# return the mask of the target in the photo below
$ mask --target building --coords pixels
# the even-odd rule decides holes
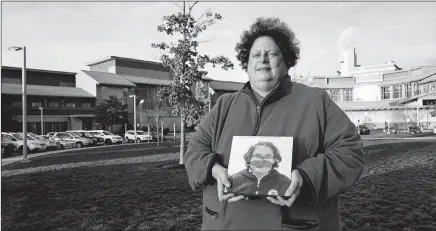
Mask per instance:
[[[156,95],[158,89],[171,83],[173,79],[172,73],[168,67],[164,67],[161,63],[115,56],[111,56],[85,64],[89,67],[89,70],[82,70],[77,73],[76,78],[76,82],[77,86],[82,88],[89,93],[96,97],[97,103],[102,100],[107,99],[110,95],[115,96],[127,104],[129,113],[129,123],[133,125],[133,98],[128,96],[135,94],[137,98],[137,125],[139,129],[153,123],[157,114],[155,109],[158,102]],[[159,114],[164,116],[164,126],[172,128],[172,126],[175,122],[177,128],[180,127],[180,117],[170,115],[172,110],[168,100],[164,100]],[[115,132],[122,132],[127,129],[124,125],[118,125],[113,128]],[[144,103],[140,103],[142,99]]]
[[[43,118],[44,134],[51,132],[58,132],[73,129],[93,129],[95,113],[95,97],[87,92],[80,88],[76,88],[75,79],[76,73],[47,70],[33,69],[27,69],[26,73],[27,79],[27,128],[29,132],[41,134],[41,108],[43,113]],[[1,91],[2,97],[1,102],[2,132],[17,132],[22,131],[22,68],[2,66],[1,73],[2,87]]]
[[[403,70],[396,65],[393,61],[389,61],[383,64],[367,66],[363,66],[357,65],[357,56],[353,47],[341,52],[344,59],[341,62],[341,70],[338,76],[314,76],[311,86],[325,89],[333,100],[342,108],[354,123],[359,124],[366,124],[373,128],[379,128],[384,127],[385,122],[390,123],[396,123],[402,128],[410,124],[418,124],[426,128],[431,128],[436,125],[436,118],[430,116],[429,112],[436,100],[436,66],[421,66],[412,68],[407,70]]]
[[[203,80],[205,84],[208,89],[208,91],[210,99],[210,108],[212,108],[216,103],[219,97],[221,97],[223,94],[235,92],[239,90],[243,87],[245,83],[237,82],[224,81],[214,80],[210,78],[205,77]]]

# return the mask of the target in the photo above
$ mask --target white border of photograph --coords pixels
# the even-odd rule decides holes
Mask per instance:
[[[229,177],[237,173],[246,168],[244,159],[243,158],[244,154],[248,151],[251,146],[259,142],[264,141],[273,143],[279,151],[283,161],[279,163],[278,171],[291,179],[292,167],[293,141],[293,137],[264,136],[234,136],[233,138],[228,168],[228,175]]]

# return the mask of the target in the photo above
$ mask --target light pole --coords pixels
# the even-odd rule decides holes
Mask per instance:
[[[43,113],[44,107],[39,107],[39,108],[41,112],[41,135],[44,135],[43,122]]]
[[[135,143],[137,143],[137,133],[136,133],[137,131],[136,126],[137,128],[136,119],[136,95],[131,95],[128,97],[133,97],[134,101],[134,106],[133,104],[134,108],[134,127],[135,139]],[[140,103],[141,104],[145,101],[143,100],[141,100]]]
[[[21,47],[13,46],[8,48],[11,51],[18,51],[22,50],[23,52],[23,56],[22,77],[22,120],[23,140],[23,160],[27,160],[27,109],[26,80],[26,48],[25,46]]]
[[[136,127],[136,95],[131,95],[128,97],[133,97],[134,103],[133,102],[134,110],[134,121],[133,125],[134,127],[135,141],[135,145],[137,142],[136,138],[137,140]]]

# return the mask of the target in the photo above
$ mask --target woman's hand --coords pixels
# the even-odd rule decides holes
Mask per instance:
[[[277,204],[283,206],[291,207],[293,203],[294,203],[300,192],[303,184],[303,179],[301,175],[298,170],[297,171],[296,169],[292,171],[291,182],[290,186],[287,190],[285,194],[285,196],[291,196],[288,200],[284,200],[282,197],[278,196],[275,198],[271,197],[267,197],[268,200],[275,204]]]
[[[228,170],[216,162],[215,164],[212,168],[212,176],[217,180],[217,184],[218,196],[220,202],[226,201],[230,203],[239,201],[245,199],[245,196],[240,195],[236,196],[232,193],[224,194],[224,188],[229,186],[230,188],[231,184],[228,178]]]

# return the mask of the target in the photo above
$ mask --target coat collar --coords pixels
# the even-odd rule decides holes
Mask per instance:
[[[278,100],[291,93],[293,83],[290,76],[286,75],[275,88],[271,93],[266,96],[260,104],[269,104]],[[242,87],[241,92],[248,95],[254,99],[256,99],[253,90],[249,81],[248,82],[244,84],[243,89]]]

